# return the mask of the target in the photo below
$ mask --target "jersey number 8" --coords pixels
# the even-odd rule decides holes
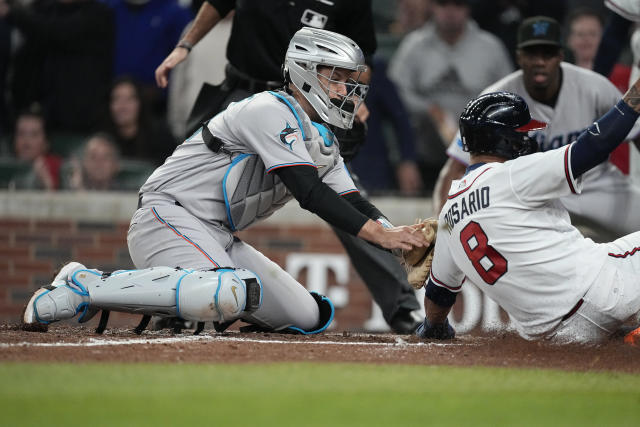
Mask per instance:
[[[460,241],[465,252],[473,266],[480,276],[488,285],[492,285],[508,271],[508,261],[492,246],[488,244],[488,238],[481,226],[476,222],[472,221],[464,227],[460,234]]]

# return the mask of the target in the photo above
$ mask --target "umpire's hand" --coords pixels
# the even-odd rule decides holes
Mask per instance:
[[[168,84],[168,76],[170,71],[176,66],[180,63],[185,60],[189,52],[186,48],[181,47],[177,47],[173,49],[173,50],[155,71],[155,76],[157,85],[161,88],[166,88]]]

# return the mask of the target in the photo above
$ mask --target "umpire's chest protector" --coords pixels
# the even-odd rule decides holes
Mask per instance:
[[[234,231],[244,229],[253,223],[269,216],[290,200],[293,196],[275,173],[267,173],[264,163],[258,155],[254,154],[239,153],[235,154],[222,182],[228,223],[229,227]],[[303,130],[305,147],[317,169],[321,179],[338,164],[340,157],[338,145],[333,134],[324,126],[311,121],[294,99],[285,93],[278,92],[277,97],[283,97],[289,101],[288,105],[297,117]]]

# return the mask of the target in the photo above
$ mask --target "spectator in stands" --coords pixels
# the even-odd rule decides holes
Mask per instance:
[[[395,83],[406,106],[413,118],[416,128],[428,127],[435,130],[432,138],[420,138],[427,146],[421,150],[429,156],[431,152],[437,153],[444,160],[445,147],[457,132],[457,119],[468,101],[479,94],[484,87],[510,73],[513,68],[506,49],[497,37],[481,29],[470,18],[469,0],[434,0],[432,19],[419,29],[406,36],[390,63],[389,76]],[[430,174],[436,176],[438,167]]]
[[[593,69],[598,48],[602,39],[604,28],[604,22],[601,14],[596,9],[581,7],[574,10],[569,16],[568,20],[569,34],[567,40],[567,45],[573,55],[575,64],[581,67],[589,69]],[[623,94],[627,89],[631,72],[631,66],[614,61],[612,68],[607,75],[609,79]]]
[[[96,190],[100,191],[117,190],[123,189],[121,185],[116,178],[120,168],[118,149],[112,137],[105,133],[97,133],[90,137],[84,146],[80,160],[73,160],[71,173],[69,181],[66,185],[69,189],[76,190]]]
[[[44,117],[36,112],[24,112],[18,116],[16,123],[14,137],[14,147],[17,160],[32,164],[32,171],[26,176],[18,178],[15,183],[16,188],[23,189],[42,189],[50,191],[55,190],[59,188],[59,173],[62,162],[62,158],[54,154],[48,153],[49,147]]]
[[[183,6],[176,0],[105,0],[105,3],[114,10],[116,30],[115,36],[114,70],[115,78],[126,75],[133,77],[140,85],[147,103],[156,113],[163,113],[166,109],[166,94],[156,86],[154,74],[156,66],[174,49],[184,29],[193,18],[193,14],[189,8]]]
[[[524,19],[528,17],[542,15],[551,17],[562,23],[568,8],[566,0],[498,0],[471,0],[471,14],[474,20],[482,29],[495,35],[502,41],[510,55],[513,64],[517,63],[515,55],[517,28]],[[602,0],[576,0],[585,3],[602,2]]]
[[[84,132],[89,131],[97,125],[105,104],[109,85],[112,79],[113,25],[113,15],[107,6],[95,0],[42,0],[25,7],[17,1],[0,8],[0,19],[4,13],[26,41],[13,60],[12,102],[14,112],[26,108],[34,102],[41,103],[50,131],[61,131]]]
[[[135,159],[150,160],[157,164],[161,164],[172,152],[176,145],[174,138],[165,122],[159,119],[153,119],[149,113],[140,88],[136,81],[129,77],[121,77],[116,80],[111,90],[108,119],[102,129],[115,137],[117,147],[123,157]]]
[[[569,34],[567,40],[567,45],[572,52],[574,57],[574,63],[582,68],[592,69],[594,60],[603,31],[603,21],[601,16],[594,10],[583,8],[573,10],[568,19]]]
[[[427,22],[431,17],[433,0],[398,0],[396,5],[395,20],[390,24],[389,31],[394,34],[401,35],[406,34],[419,28]]]

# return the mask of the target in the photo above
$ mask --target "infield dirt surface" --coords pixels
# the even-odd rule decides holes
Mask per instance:
[[[244,333],[233,331],[220,334],[208,329],[198,336],[193,336],[191,330],[177,335],[168,330],[146,331],[138,336],[129,329],[110,328],[102,335],[95,334],[93,328],[61,325],[50,327],[47,333],[21,331],[17,325],[1,324],[0,329],[0,362],[52,362],[211,363],[298,362],[304,361],[323,362],[350,362],[423,365],[484,366],[542,368],[578,371],[610,371],[640,374],[640,347],[633,347],[623,343],[620,337],[598,346],[556,345],[544,342],[529,342],[509,333],[489,335],[463,335],[451,341],[425,342],[413,336],[343,332],[331,332],[309,336],[272,333]]]

